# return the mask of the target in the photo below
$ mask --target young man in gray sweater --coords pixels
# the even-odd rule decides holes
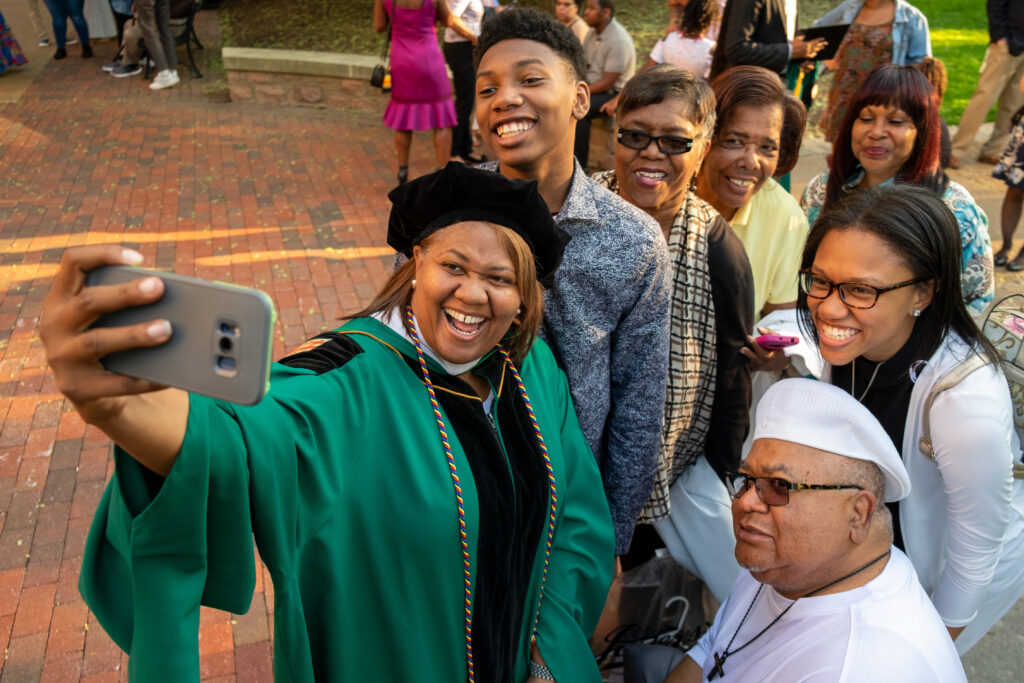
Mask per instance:
[[[668,359],[670,295],[667,248],[658,224],[648,215],[591,180],[573,158],[575,125],[588,112],[589,96],[582,46],[570,30],[542,12],[517,8],[506,11],[485,23],[476,48],[476,115],[482,134],[499,159],[483,166],[511,178],[534,180],[560,227],[572,235],[552,288],[545,292],[545,320],[542,331],[568,378],[580,424],[600,466],[616,533],[617,555],[627,552],[637,518],[651,492],[661,436]]]

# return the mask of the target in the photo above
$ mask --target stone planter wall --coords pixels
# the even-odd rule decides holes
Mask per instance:
[[[376,112],[382,112],[387,102],[387,95],[369,85],[369,79],[378,58],[370,56],[282,50],[224,47],[223,62],[228,75],[230,97],[232,101],[249,102],[285,103],[312,106],[325,106]]]
[[[240,102],[279,103],[352,109],[382,114],[388,100],[388,95],[369,85],[369,79],[378,60],[373,56],[282,50],[224,47],[223,62],[228,75],[230,100]],[[592,126],[590,162],[593,167],[611,168],[614,148],[611,118],[597,118]]]

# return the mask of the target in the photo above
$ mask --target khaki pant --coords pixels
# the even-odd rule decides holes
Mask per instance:
[[[980,126],[993,105],[998,101],[999,105],[992,134],[981,150],[981,156],[998,157],[1007,143],[1010,131],[1010,122],[1013,115],[1024,103],[1024,96],[1020,93],[1018,85],[1024,72],[1024,53],[1015,57],[1010,55],[1006,47],[997,43],[991,43],[987,49],[981,69],[978,85],[962,115],[956,134],[952,141],[952,154],[962,159],[973,142]]]
[[[134,4],[136,20],[141,29],[149,56],[155,63],[158,72],[170,69],[177,70],[177,58],[175,42],[170,27],[169,0],[136,0]]]
[[[39,0],[25,0],[30,16],[30,17],[40,41],[48,39],[49,35],[43,22],[39,8]]]
[[[127,66],[134,66],[140,63],[142,49],[142,43],[144,40],[144,34],[137,20],[132,20],[125,26],[122,41],[122,63]]]
[[[122,63],[128,66],[134,66],[140,63],[145,35],[138,21],[133,19],[125,25],[122,42]],[[170,27],[173,35],[179,35],[184,30],[186,19],[170,19]]]

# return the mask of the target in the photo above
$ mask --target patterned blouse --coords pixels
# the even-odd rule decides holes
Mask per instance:
[[[962,264],[962,293],[966,307],[972,316],[979,316],[994,298],[994,271],[992,247],[987,227],[988,223],[986,214],[962,185],[950,180],[942,199],[957,219],[963,247]],[[828,176],[827,170],[812,179],[803,193],[800,203],[812,225],[820,214],[825,201]],[[850,185],[857,185],[859,178],[851,178]]]

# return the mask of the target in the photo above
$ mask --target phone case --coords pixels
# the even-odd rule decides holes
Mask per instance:
[[[87,277],[87,286],[112,285],[154,275],[163,279],[166,291],[160,300],[146,306],[124,309],[101,316],[92,327],[111,327],[137,324],[159,319],[170,320],[173,335],[168,342],[159,346],[126,350],[110,354],[101,361],[108,370],[240,404],[251,405],[259,402],[268,390],[273,328],[275,313],[270,297],[259,290],[168,273],[124,266],[110,266],[92,270]]]
[[[772,334],[767,334],[756,337],[755,342],[765,350],[779,350],[799,343],[799,339],[794,336],[787,336]]]

